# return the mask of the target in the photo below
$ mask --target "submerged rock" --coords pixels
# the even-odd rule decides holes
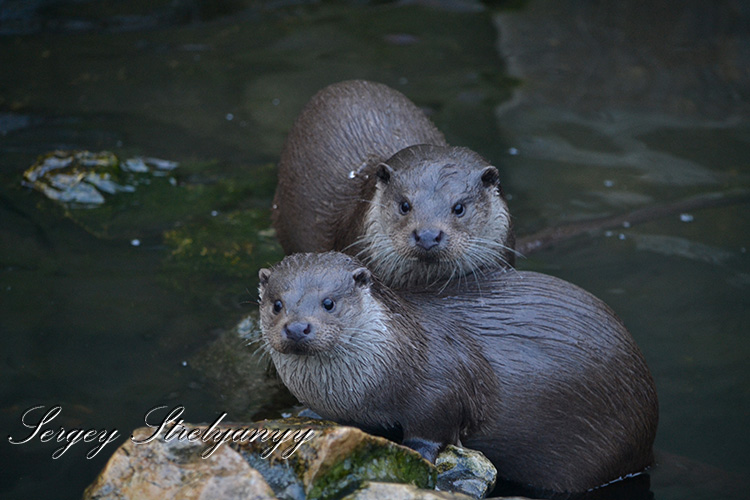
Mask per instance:
[[[156,175],[173,170],[178,164],[174,162],[152,158],[132,158],[121,162],[112,152],[68,151],[58,150],[40,157],[37,162],[24,172],[23,184],[40,192],[52,200],[62,203],[85,208],[101,205],[106,201],[103,193],[110,194],[121,192],[134,192],[138,183],[137,179],[128,173],[152,173]]]
[[[206,383],[206,389],[222,400],[222,410],[228,412],[232,417],[241,421],[252,420],[257,409],[270,398],[287,401],[290,406],[296,403],[293,397],[289,395],[277,377],[272,377],[268,367],[263,358],[263,352],[247,347],[257,343],[258,326],[256,318],[251,315],[246,317],[232,329],[222,333],[209,344],[202,347],[188,360],[188,364],[202,375],[200,383]]]

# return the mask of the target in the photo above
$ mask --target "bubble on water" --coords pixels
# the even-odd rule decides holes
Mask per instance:
[[[691,214],[683,213],[679,215],[681,222],[692,222],[694,221],[694,217]]]

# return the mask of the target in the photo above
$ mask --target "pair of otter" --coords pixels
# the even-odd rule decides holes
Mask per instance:
[[[513,262],[513,233],[497,170],[470,150],[449,147],[428,119],[405,96],[383,85],[355,80],[332,85],[316,95],[297,118],[282,153],[272,220],[288,257],[272,269],[259,271],[261,325],[265,344],[283,382],[299,400],[323,417],[378,433],[402,432],[403,442],[431,461],[445,444],[460,444],[486,453],[504,479],[558,492],[581,492],[643,470],[650,465],[658,416],[657,391],[642,355],[618,317],[601,300],[562,280],[532,272],[504,272]],[[293,254],[343,249],[361,259],[336,252]]]

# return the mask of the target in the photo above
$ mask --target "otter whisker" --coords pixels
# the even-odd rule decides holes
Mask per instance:
[[[257,348],[252,351],[251,356],[256,357],[259,364],[265,361],[268,362],[271,358],[271,352],[273,348],[266,342],[264,342],[257,347]]]
[[[250,347],[256,344],[258,344],[265,341],[263,337],[259,335],[254,338],[251,338],[246,341],[245,345],[246,347]]]
[[[489,247],[498,248],[512,253],[518,257],[524,258],[524,255],[520,252],[513,248],[494,240],[487,239],[475,237],[471,237],[471,242],[479,243],[485,246]]]
[[[478,238],[472,238],[469,240],[472,250],[471,252],[466,252],[467,255],[471,254],[485,266],[490,267],[495,266],[499,264],[503,267],[511,267],[509,263],[502,253],[494,252],[493,248],[507,249],[506,246],[498,243]]]
[[[459,268],[455,263],[452,267],[451,273],[441,288],[439,289],[438,294],[441,294],[448,286],[456,275]],[[460,282],[461,276],[462,275],[458,274],[458,283],[460,287]]]

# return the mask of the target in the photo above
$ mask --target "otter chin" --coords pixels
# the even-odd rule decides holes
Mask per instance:
[[[653,462],[652,448],[658,421],[658,402],[654,383],[641,352],[619,318],[602,302],[578,287],[557,278],[531,272],[495,272],[481,276],[458,289],[449,285],[440,296],[429,291],[397,292],[381,283],[358,259],[339,253],[289,255],[273,268],[260,270],[260,319],[264,344],[283,382],[297,399],[321,417],[383,435],[399,428],[405,444],[432,461],[446,444],[460,444],[483,452],[497,468],[500,478],[536,488],[558,492],[582,492],[643,471]]]

